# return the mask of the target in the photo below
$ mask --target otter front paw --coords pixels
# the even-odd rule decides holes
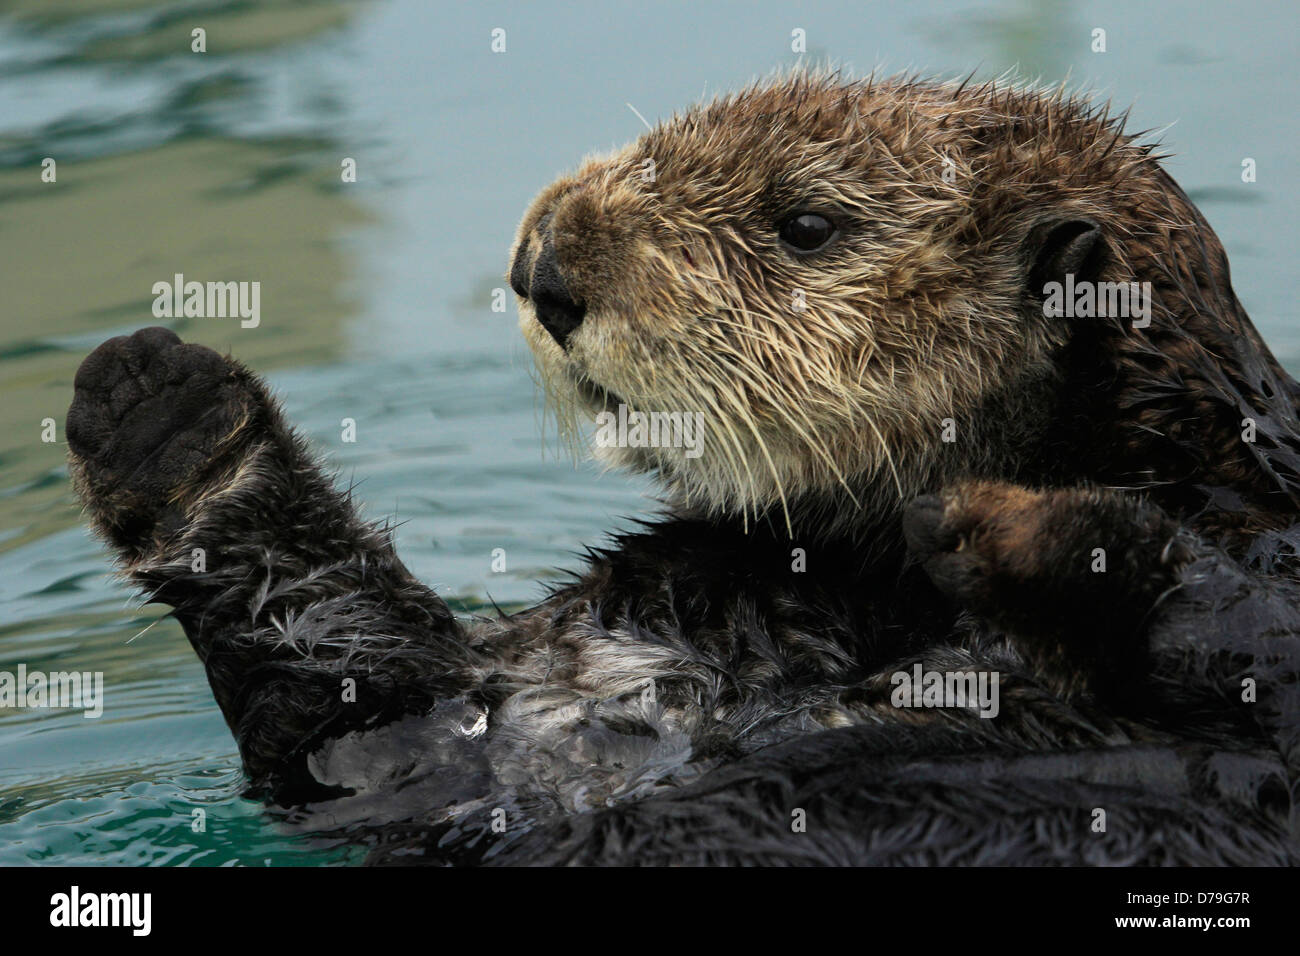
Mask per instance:
[[[910,551],[920,561],[938,589],[954,601],[1015,635],[1022,650],[1054,667],[1065,662],[1070,686],[1120,687],[1123,681],[1140,673],[1145,641],[1135,640],[1160,596],[1179,583],[1182,568],[1195,556],[1190,537],[1159,510],[1133,497],[1101,489],[1074,488],[1037,491],[1004,483],[971,481],[914,501],[904,514],[904,532]]]
[[[1094,620],[1098,614],[1140,608],[1144,613],[1155,596],[1177,582],[1181,568],[1193,558],[1191,541],[1168,516],[1137,498],[1102,489],[1070,488],[1038,491],[1002,482],[969,481],[915,500],[904,514],[903,530],[909,547],[939,589],[960,603],[1005,619],[1032,608],[1039,617],[1064,618],[1083,611]]]
[[[1054,574],[1069,573],[1076,569],[1048,567],[1051,561],[1059,558],[1058,549],[1051,547],[1053,528],[1065,529],[1073,518],[1053,495],[1003,483],[969,482],[914,500],[904,513],[903,530],[910,552],[919,560],[936,586],[956,602],[974,608],[995,606],[1005,600],[1004,590]]]
[[[155,327],[107,340],[82,362],[75,379],[75,396],[66,419],[70,466],[76,486],[102,531],[119,547],[131,551],[183,518],[185,507],[246,449],[250,437],[266,427],[271,405],[261,386],[245,368],[208,348],[183,342],[169,330]]]

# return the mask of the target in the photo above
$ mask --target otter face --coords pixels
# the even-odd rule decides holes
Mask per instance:
[[[861,503],[865,497],[899,502],[924,490],[942,456],[945,418],[964,429],[994,388],[1043,371],[1060,336],[1036,309],[1025,278],[1041,250],[1026,258],[1026,241],[1046,215],[1016,181],[996,184],[1005,198],[995,228],[976,204],[976,189],[991,149],[989,103],[953,88],[905,83],[843,85],[831,79],[800,75],[699,107],[665,122],[616,154],[590,159],[538,195],[521,223],[509,275],[520,302],[520,323],[564,430],[576,428],[579,413],[619,412],[702,414],[702,446],[693,457],[680,447],[597,447],[596,457],[610,464],[658,472],[678,501],[717,513],[755,513],[828,494]]]

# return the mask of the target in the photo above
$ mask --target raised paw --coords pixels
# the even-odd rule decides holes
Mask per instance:
[[[129,549],[154,532],[158,522],[178,513],[205,488],[223,467],[228,467],[272,413],[265,391],[245,368],[204,346],[184,343],[170,330],[155,327],[107,340],[84,360],[75,377],[75,394],[66,422],[70,464],[77,488],[102,529],[118,545]]]

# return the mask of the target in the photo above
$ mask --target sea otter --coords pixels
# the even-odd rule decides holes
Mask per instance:
[[[495,619],[460,620],[400,563],[386,528],[365,522],[286,421],[264,383],[238,362],[155,327],[104,342],[79,368],[67,429],[74,486],[132,582],[182,622],[238,744],[251,787],[295,823],[364,842],[375,862],[608,863],[1283,863],[1300,861],[1295,802],[1300,755],[1300,608],[1295,555],[1300,538],[1300,389],[1269,353],[1234,295],[1221,243],[1154,154],[1109,114],[1065,95],[1006,86],[794,74],[690,110],[544,189],[523,218],[508,267],[524,333],[566,431],[603,412],[703,416],[697,455],[679,441],[603,443],[598,458],[659,476],[665,512],[601,550],[535,608]],[[1143,289],[1146,318],[1064,317],[1045,305],[1054,284]],[[997,706],[945,694],[967,675],[997,681]]]

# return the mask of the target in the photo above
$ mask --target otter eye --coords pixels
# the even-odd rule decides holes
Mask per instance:
[[[779,224],[779,236],[787,245],[800,252],[812,252],[824,246],[836,233],[834,222],[819,214],[810,212],[801,212],[792,215]]]

